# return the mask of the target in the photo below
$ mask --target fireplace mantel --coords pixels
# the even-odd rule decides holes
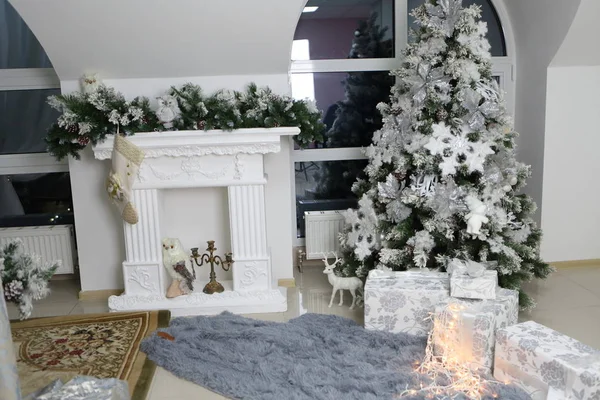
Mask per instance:
[[[146,158],[173,157],[187,157],[211,155],[258,154],[276,153],[280,151],[280,136],[296,135],[300,132],[298,128],[281,127],[279,128],[253,128],[236,130],[229,132],[220,130],[198,131],[174,131],[139,133],[128,137],[131,142],[145,151]],[[96,145],[93,150],[96,159],[102,160],[111,159],[114,138],[111,134],[103,143]]]
[[[264,169],[264,155],[281,151],[281,137],[299,134],[299,129],[285,127],[241,129],[229,132],[217,130],[209,131],[176,131],[141,133],[128,136],[129,140],[147,153],[133,185],[133,201],[138,211],[139,221],[135,226],[124,223],[126,259],[123,263],[124,294],[109,298],[110,311],[169,309],[174,316],[181,315],[215,314],[225,310],[240,313],[282,312],[287,309],[285,289],[273,287],[270,254],[266,231],[265,186],[269,184]],[[161,242],[161,192],[169,188],[228,187],[229,211],[232,253],[235,261],[232,267],[233,281],[222,282],[227,291],[209,296],[201,292],[205,282],[197,280],[194,293],[167,300],[165,295],[170,279],[162,265]],[[92,149],[97,160],[111,160],[114,138],[111,136]]]

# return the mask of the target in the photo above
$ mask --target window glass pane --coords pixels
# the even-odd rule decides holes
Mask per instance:
[[[296,206],[298,237],[304,237],[304,211],[344,210],[357,207],[357,198],[350,189],[358,177],[364,177],[364,170],[369,160],[345,160],[343,161],[309,162],[295,162]]]
[[[371,144],[373,133],[382,127],[382,118],[376,107],[378,103],[388,101],[394,79],[387,71],[377,72],[319,73],[309,73],[293,74],[291,78],[292,94],[297,99],[308,98],[316,102],[317,108],[322,112],[323,121],[327,128],[324,141],[311,144],[310,148],[335,148],[367,146]]]
[[[44,140],[48,127],[58,118],[59,113],[50,107],[46,102],[48,96],[60,94],[60,89],[45,89],[43,90],[0,91],[0,154],[40,153],[46,151],[46,144]]]
[[[31,31],[13,7],[9,4],[7,0],[0,0],[0,69],[23,68],[51,68],[52,65],[42,47]]]
[[[0,227],[33,226],[73,224],[73,211],[69,173],[42,173],[40,174],[5,175],[0,175]]]
[[[487,23],[488,30],[487,37],[490,43],[492,56],[506,56],[506,46],[502,26],[498,15],[493,5],[490,0],[463,0],[462,5],[466,7],[473,5],[479,5],[481,8],[481,19]],[[407,1],[409,13],[411,13],[413,9],[425,3],[426,0],[409,0]],[[409,30],[409,41],[414,40],[414,39],[410,33],[411,29],[415,29],[418,28],[413,17],[409,14],[409,22],[408,26]]]
[[[313,60],[359,58],[388,58],[394,56],[394,0],[309,0],[300,18],[294,37],[294,47],[302,47],[302,51],[294,50],[292,54],[292,60]]]

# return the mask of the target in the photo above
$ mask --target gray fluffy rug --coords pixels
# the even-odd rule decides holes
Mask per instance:
[[[167,340],[154,334],[142,343],[141,348],[153,362],[179,377],[194,382],[222,395],[234,399],[269,400],[298,400],[302,399],[337,400],[377,400],[398,398],[398,394],[416,382],[413,365],[424,356],[425,339],[409,335],[368,331],[351,320],[331,315],[307,314],[286,323],[253,320],[225,312],[217,316],[207,317],[177,318],[171,321],[171,326],[163,331],[174,337],[174,341]],[[499,393],[501,399],[529,399],[524,393],[512,387],[501,387]],[[421,395],[405,397],[407,399],[426,399]]]

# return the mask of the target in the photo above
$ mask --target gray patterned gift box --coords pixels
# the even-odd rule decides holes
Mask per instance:
[[[481,302],[483,311],[490,311],[494,313],[496,317],[496,329],[498,329],[517,324],[518,320],[519,304],[519,293],[515,290],[500,288],[496,288],[496,298],[492,300],[469,300],[470,302],[475,303]]]
[[[431,316],[437,305],[449,299],[449,278],[447,273],[424,270],[413,270],[398,272],[374,270],[369,273],[364,290],[365,329],[380,330],[396,333],[403,332],[415,335],[424,336],[428,335],[433,325]]]
[[[460,362],[469,364],[470,368],[490,374],[494,359],[494,348],[496,324],[496,315],[493,308],[488,307],[482,302],[472,302],[456,300],[452,300],[447,304],[437,306],[435,310],[433,333],[434,352],[436,356],[451,357]]]
[[[494,368],[494,377],[499,380],[506,381],[513,381],[521,386],[531,395],[534,400],[552,400],[565,399],[569,400],[600,399],[600,351],[592,348],[569,337],[537,323],[530,321],[496,331],[496,348]]]
[[[465,273],[458,271],[452,273],[450,280],[451,296],[456,298],[475,299],[495,299],[496,295],[496,290],[498,286],[498,276],[496,271],[486,270],[481,276],[473,277]]]

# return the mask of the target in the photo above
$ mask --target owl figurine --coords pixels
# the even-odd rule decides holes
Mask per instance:
[[[162,240],[163,264],[168,273],[173,280],[167,291],[166,298],[172,298],[193,292],[193,283],[195,279],[195,271],[189,257],[183,249],[181,243],[178,239],[170,238],[166,238]]]
[[[97,74],[85,74],[81,79],[81,86],[83,93],[88,94],[90,94],[96,92],[101,84],[100,80]]]
[[[177,99],[170,95],[165,95],[157,98],[158,102],[158,108],[156,112],[157,117],[166,129],[169,129],[173,127],[173,122],[180,114],[180,110],[178,106]]]

